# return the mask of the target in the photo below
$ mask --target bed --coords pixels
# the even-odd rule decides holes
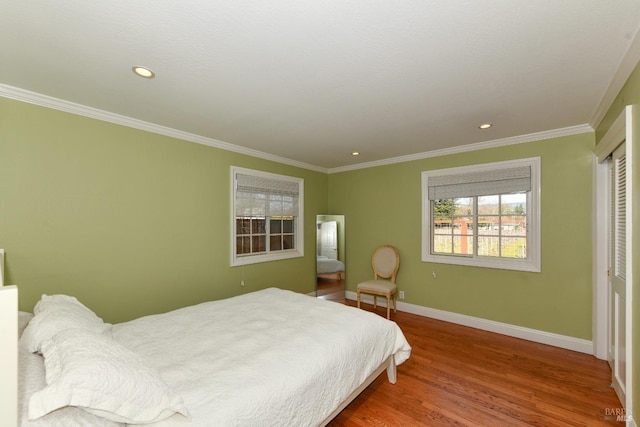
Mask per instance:
[[[155,426],[308,426],[325,425],[382,372],[386,370],[390,382],[396,383],[396,366],[409,359],[411,348],[397,324],[363,310],[276,288],[271,288],[228,299],[208,302],[161,314],[142,317],[128,322],[109,325],[73,297],[61,295],[43,296],[34,309],[35,315],[20,312],[19,367],[19,425],[32,427],[50,425],[82,425],[113,426],[143,423]],[[73,319],[66,319],[65,309]]]
[[[345,278],[345,267],[344,263],[336,259],[331,259],[325,256],[317,256],[317,277],[322,279],[337,280],[341,280]]]

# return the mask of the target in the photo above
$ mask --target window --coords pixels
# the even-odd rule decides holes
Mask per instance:
[[[303,256],[303,179],[235,167],[232,167],[232,238],[232,250],[231,265],[242,265]]]
[[[540,272],[539,181],[539,158],[525,159],[422,172],[423,213],[422,248],[422,260],[426,262],[444,263]]]

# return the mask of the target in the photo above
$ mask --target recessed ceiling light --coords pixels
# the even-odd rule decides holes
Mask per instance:
[[[155,73],[151,70],[145,67],[141,66],[136,66],[132,67],[133,72],[139,76],[150,79],[155,77]]]
[[[492,127],[493,125],[490,123],[484,123],[486,124],[482,124],[478,127],[481,129],[488,129]]]
[[[360,153],[361,152],[355,151],[350,154],[353,156],[358,156]]]

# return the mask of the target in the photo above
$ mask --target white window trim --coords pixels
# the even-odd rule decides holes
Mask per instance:
[[[231,237],[230,241],[231,253],[231,266],[239,266],[302,257],[304,256],[304,179],[233,166],[231,166],[230,192],[231,196],[230,210],[231,210]],[[260,176],[273,179],[293,182],[297,183],[299,187],[298,210],[298,215],[295,222],[295,249],[274,252],[266,254],[237,256],[236,251],[236,214],[235,210],[236,206],[236,174]]]
[[[536,272],[541,272],[540,217],[540,157],[513,160],[427,171],[422,171],[422,262],[428,262],[514,270]],[[531,190],[527,195],[527,226],[528,230],[527,243],[527,259],[511,259],[491,257],[444,255],[437,255],[431,254],[431,212],[428,194],[428,182],[430,177],[475,172],[486,172],[498,169],[518,167],[519,166],[531,166]]]

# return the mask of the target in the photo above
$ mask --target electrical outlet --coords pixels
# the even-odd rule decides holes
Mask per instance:
[[[404,299],[405,297],[404,291],[399,291],[399,297],[400,299]]]
[[[241,280],[240,284],[243,288],[245,285],[245,281],[243,280]]]

